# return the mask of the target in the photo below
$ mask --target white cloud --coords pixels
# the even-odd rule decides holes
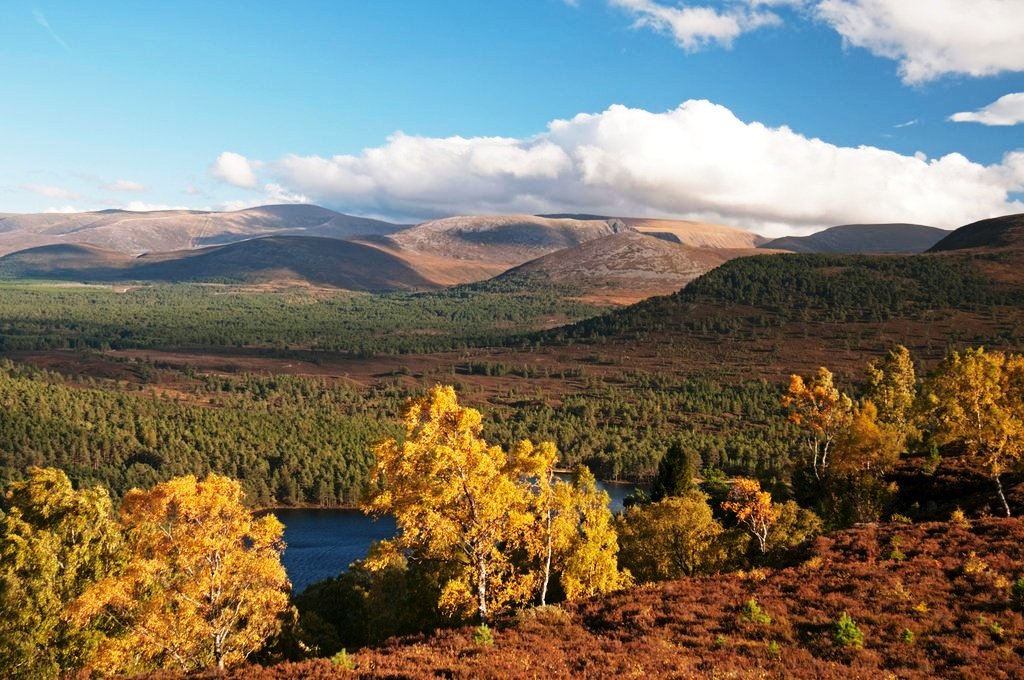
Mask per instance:
[[[546,131],[531,138],[425,138],[396,133],[382,146],[365,149],[360,155],[290,156],[260,164],[259,172],[280,190],[348,210],[405,220],[444,215],[495,212],[586,212],[630,216],[665,216],[722,221],[762,231],[792,231],[811,226],[866,222],[914,222],[952,228],[988,216],[1024,211],[1024,205],[1008,197],[1024,176],[1024,150],[1008,155],[1004,163],[984,166],[955,153],[931,160],[921,154],[910,156],[869,146],[843,147],[801,135],[788,128],[741,121],[726,108],[709,102],[692,100],[662,114],[621,106],[550,123]]]
[[[671,35],[680,47],[688,51],[695,51],[713,43],[729,46],[741,34],[766,26],[780,24],[780,18],[773,13],[754,11],[735,2],[727,3],[727,7],[720,10],[710,6],[668,5],[652,0],[609,0],[610,4],[627,10],[634,18],[634,28],[650,28],[658,32]],[[752,4],[773,4],[769,2],[753,0]]]
[[[1007,126],[1016,125],[1024,122],[1024,92],[1020,93],[1012,93],[1005,95],[988,105],[976,111],[955,113],[949,119],[955,122],[975,122],[990,126]]]
[[[77,213],[82,211],[75,207],[70,205],[66,205],[64,206],[54,206],[46,208],[43,212],[50,214]]]
[[[78,194],[70,190],[59,187],[47,185],[29,184],[22,187],[27,190],[47,198],[55,200],[74,200],[80,197]]]
[[[817,4],[816,14],[838,31],[849,44],[865,48],[877,55],[899,61],[902,79],[908,83],[920,83],[948,74],[985,76],[1007,71],[1024,71],[1024,3],[1019,0],[823,0]]]
[[[922,83],[951,73],[979,77],[1005,72],[1024,71],[1024,3],[1020,0],[721,0],[702,4],[663,0],[606,0],[610,5],[625,9],[634,17],[634,27],[644,27],[672,36],[678,45],[689,52],[717,44],[728,46],[740,35],[763,27],[781,24],[783,19],[771,8],[788,7],[799,10],[794,16],[811,17],[827,23],[843,37],[845,43],[866,49],[879,56],[897,61],[902,79],[908,83]]]
[[[1006,180],[1013,191],[1024,191],[1024,150],[1018,150],[1005,155],[1002,165],[1006,174]]]
[[[112,182],[106,183],[102,185],[102,188],[109,191],[126,192],[131,192],[138,193],[146,191],[146,186],[140,183],[134,181],[122,179],[119,179]]]
[[[273,183],[264,184],[264,198],[261,204],[299,204],[310,203],[309,197],[303,194],[292,192],[277,184]]]
[[[215,177],[231,185],[243,188],[255,188],[258,184],[255,172],[257,166],[243,155],[234,152],[226,151],[219,155],[209,169],[210,173]]]

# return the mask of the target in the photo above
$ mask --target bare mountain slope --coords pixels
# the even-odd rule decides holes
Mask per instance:
[[[84,213],[58,214],[0,214],[0,255],[37,246],[61,243],[87,243],[107,249],[134,254],[195,248],[207,245],[229,243],[260,236],[279,234],[340,237],[368,234],[386,234],[402,228],[391,223],[345,215],[314,205],[271,205],[230,212],[211,212],[180,210],[141,212],[114,210]]]
[[[393,234],[390,239],[398,248],[409,253],[491,264],[510,268],[545,254],[630,229],[617,219],[581,220],[566,218],[548,218],[529,215],[491,215],[487,216],[459,216],[430,221]]]
[[[55,244],[32,248],[0,257],[0,277],[11,278],[38,278],[68,280],[82,280],[94,278],[97,271],[109,272],[100,278],[107,279],[116,272],[130,268],[137,262],[134,257],[120,252],[107,250],[86,244]]]
[[[757,234],[739,228],[716,224],[685,220],[630,218],[622,218],[623,222],[641,232],[667,237],[687,246],[698,248],[755,248],[768,240]]]
[[[804,237],[783,237],[764,243],[759,247],[803,253],[918,253],[926,251],[950,233],[946,230],[915,224],[894,223],[890,224],[858,224],[834,226]]]
[[[422,276],[400,259],[371,246],[337,239],[301,236],[270,236],[221,246],[146,255],[135,258],[119,253],[83,245],[55,245],[26,250],[0,257],[0,275],[8,277],[59,279],[81,281],[156,281],[299,282],[361,291],[418,290],[437,288],[435,284]]]
[[[540,257],[508,271],[499,278],[539,279],[580,288],[586,299],[630,303],[655,295],[662,295],[674,292],[692,280],[735,256],[758,251],[693,248],[637,232],[624,232],[594,240]]]

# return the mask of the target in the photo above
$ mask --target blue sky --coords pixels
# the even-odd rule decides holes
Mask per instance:
[[[0,212],[175,206],[222,209],[269,202],[312,201],[347,212],[407,220],[454,213],[584,211],[690,217],[780,233],[847,221],[916,221],[947,226],[993,214],[1024,211],[1024,94],[1024,37],[1024,4],[1016,0],[834,0],[598,0],[298,2],[12,2],[0,6],[0,71],[5,93],[0,111]]]

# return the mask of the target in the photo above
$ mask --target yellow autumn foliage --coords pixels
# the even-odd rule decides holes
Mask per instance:
[[[127,534],[131,558],[122,574],[99,581],[79,598],[70,611],[72,618],[81,621],[103,617],[116,623],[122,632],[102,641],[91,666],[93,671],[114,674],[134,674],[162,668],[190,672],[216,667],[221,669],[241,663],[280,629],[279,615],[288,605],[289,583],[280,561],[283,525],[272,515],[257,517],[242,504],[243,494],[239,482],[212,473],[202,482],[191,476],[177,478],[144,491],[133,490],[124,497],[119,518]]]

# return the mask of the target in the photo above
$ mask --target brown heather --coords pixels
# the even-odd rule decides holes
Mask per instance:
[[[356,669],[347,672],[324,659],[267,668],[251,667],[234,670],[228,677],[238,680],[345,677],[560,678],[564,677],[837,678],[1011,678],[1024,676],[1024,616],[1013,607],[1010,583],[1024,573],[1024,526],[1019,519],[981,519],[968,528],[947,523],[865,525],[821,538],[790,558],[791,565],[767,570],[763,580],[728,574],[665,582],[553,608],[526,612],[495,622],[493,647],[474,643],[472,626],[390,641],[379,647],[348,654]],[[863,633],[864,648],[842,647],[834,641],[835,624],[846,611]],[[772,623],[754,626],[743,620],[743,608],[753,597]],[[906,559],[889,559],[894,536]]]

